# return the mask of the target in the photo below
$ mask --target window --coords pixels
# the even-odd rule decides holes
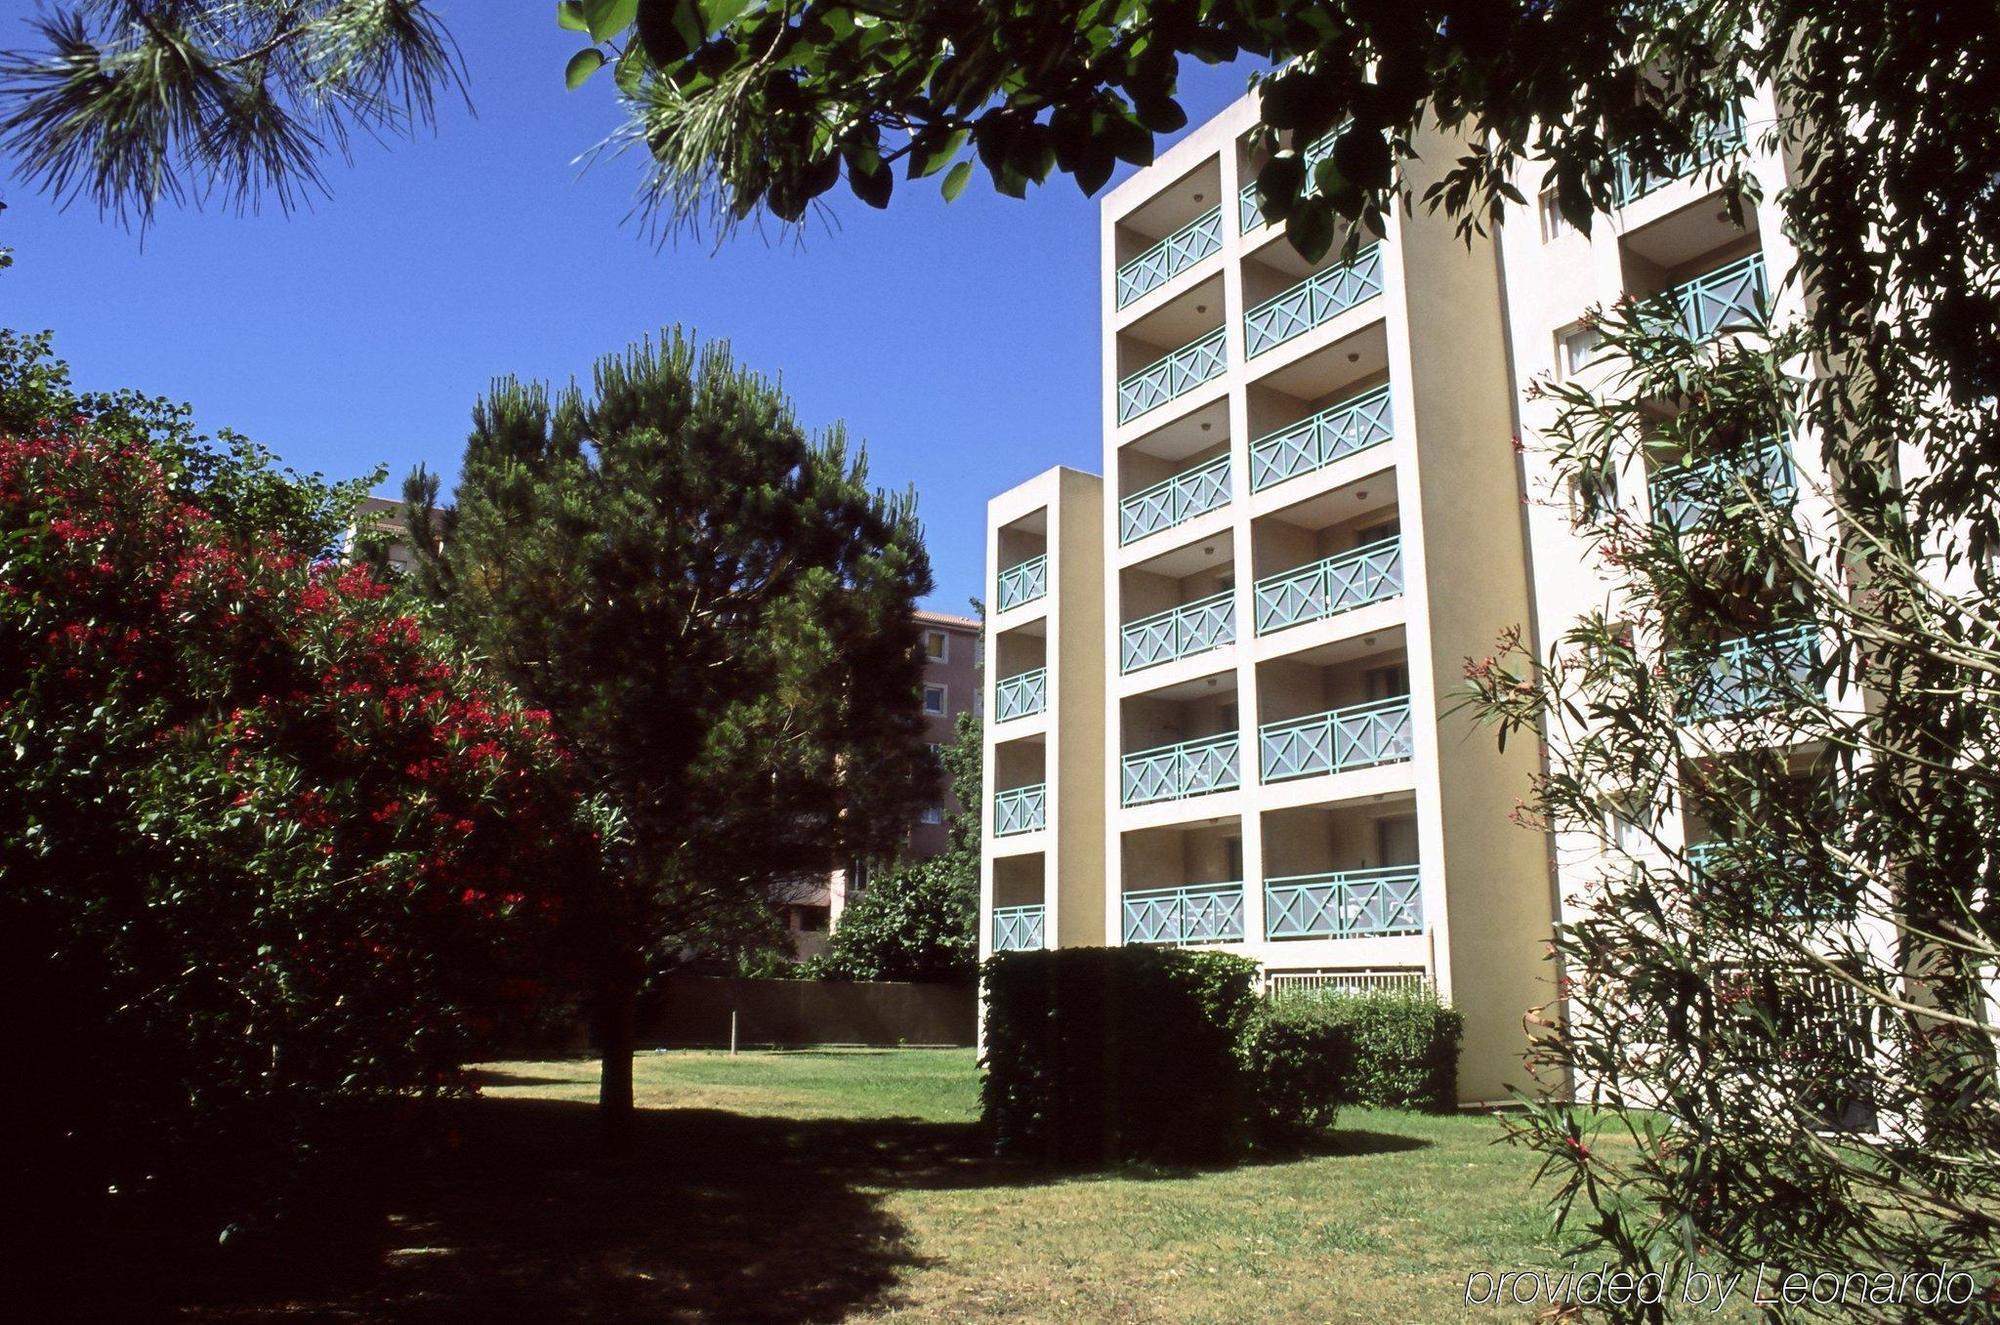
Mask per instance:
[[[1377,859],[1382,866],[1411,865],[1418,863],[1417,820],[1411,815],[1377,820],[1375,824]]]
[[[1368,669],[1364,674],[1370,700],[1382,700],[1407,696],[1410,692],[1409,670],[1406,662]]]
[[[1230,837],[1225,839],[1224,844],[1227,866],[1227,877],[1231,880],[1239,880],[1243,879],[1242,842],[1241,837]]]
[[[1354,544],[1356,548],[1368,546],[1386,539],[1400,536],[1400,518],[1395,518],[1357,529],[1354,535]]]
[[[798,927],[801,932],[812,933],[823,933],[828,930],[830,919],[830,908],[826,906],[803,906],[798,908]]]
[[[1235,731],[1240,725],[1238,705],[1234,702],[1229,702],[1219,705],[1219,714],[1222,727],[1224,731]]]
[[[1568,500],[1573,523],[1580,524],[1594,521],[1609,515],[1618,505],[1619,495],[1616,471],[1609,468],[1602,469],[1586,468],[1571,478],[1568,484]]]
[[[943,821],[943,813],[941,807],[934,805],[924,807],[920,814],[920,822],[927,825],[940,825]]]
[[[1538,210],[1543,242],[1549,242],[1564,234],[1570,233],[1572,228],[1562,214],[1558,204],[1556,191],[1552,188],[1542,191],[1538,199]]]
[[[1573,377],[1585,369],[1602,341],[1602,336],[1596,325],[1585,323],[1570,326],[1558,332],[1558,367],[1560,375],[1565,378]]]
[[[925,654],[929,661],[939,663],[947,662],[949,658],[949,636],[943,630],[925,630],[924,635]]]
[[[947,713],[947,688],[942,685],[927,685],[923,688],[923,710],[927,715],[941,716]]]

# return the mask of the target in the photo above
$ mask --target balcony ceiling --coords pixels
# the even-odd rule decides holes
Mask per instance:
[[[1154,348],[1143,355],[1149,362],[1193,341],[1223,325],[1223,282],[1220,272],[1171,296],[1165,305],[1135,322],[1118,334]]]
[[[1255,387],[1280,391],[1301,401],[1317,401],[1325,397],[1349,394],[1356,383],[1385,374],[1388,367],[1386,329],[1380,319],[1374,319],[1353,333],[1256,380]],[[1273,357],[1283,352],[1274,350]]]
[[[1729,221],[1720,192],[1707,194],[1696,202],[1624,234],[1621,243],[1627,250],[1666,270],[1677,268],[1707,254],[1733,247],[1756,233],[1754,212],[1746,214],[1747,229]]]
[[[1151,240],[1160,240],[1218,205],[1221,200],[1219,162],[1218,157],[1210,156],[1202,164],[1120,219],[1120,224]]]
[[[1349,483],[1272,513],[1269,519],[1312,531],[1322,530],[1366,516],[1393,514],[1397,503],[1393,459],[1386,448],[1377,448],[1373,454],[1381,463],[1381,468]]]
[[[1233,537],[1229,531],[1224,531],[1178,547],[1130,567],[1127,571],[1159,575],[1178,580],[1193,575],[1230,570],[1234,562]],[[1173,534],[1162,534],[1163,539],[1173,538]]]
[[[1300,652],[1288,654],[1263,664],[1267,667],[1296,665],[1313,666],[1335,666],[1387,653],[1402,653],[1406,647],[1404,627],[1398,625],[1381,629],[1370,633],[1337,640]]]
[[[1231,669],[1152,690],[1131,697],[1128,702],[1165,701],[1173,703],[1182,703],[1205,699],[1228,698],[1237,694],[1236,673]],[[1152,744],[1171,744],[1170,738]],[[1198,741],[1203,737],[1178,738]]]
[[[1228,440],[1228,400],[1220,399],[1191,413],[1173,419],[1164,426],[1129,444],[1124,450],[1137,451],[1164,460],[1174,461],[1181,460]]]

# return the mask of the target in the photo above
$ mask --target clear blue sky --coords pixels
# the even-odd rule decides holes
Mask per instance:
[[[559,31],[544,0],[439,0],[465,56],[476,117],[451,105],[435,134],[356,146],[353,166],[328,165],[333,197],[297,214],[164,213],[144,239],[101,221],[86,203],[59,212],[0,159],[0,243],[15,248],[17,265],[0,278],[0,326],[53,330],[82,387],[129,386],[191,402],[204,429],[231,426],[272,447],[292,466],[344,478],[386,463],[389,496],[418,461],[453,477],[473,401],[498,374],[566,381],[601,355],[673,322],[731,342],[740,361],[780,376],[809,427],[842,418],[867,447],[876,482],[917,488],[938,587],[928,605],[956,612],[980,589],[986,499],[1052,464],[1099,467],[1097,205],[1063,178],[1019,201],[994,195],[981,176],[949,207],[931,182],[901,182],[889,210],[877,213],[837,190],[834,227],[813,226],[801,246],[747,232],[721,247],[683,240],[658,250],[626,219],[637,166],[611,159],[580,174],[575,159],[618,121],[607,83],[567,94],[560,75],[577,35]],[[1182,95],[1194,124],[1242,94],[1247,68],[1187,66]],[[0,47],[25,44],[33,0],[0,0]]]

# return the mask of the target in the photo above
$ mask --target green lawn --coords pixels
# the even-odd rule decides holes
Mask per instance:
[[[1468,1269],[1556,1264],[1530,1156],[1501,1144],[1492,1119],[1351,1111],[1326,1154],[1208,1171],[1132,1171],[1062,1178],[984,1158],[976,1139],[977,1075],[969,1050],[642,1054],[636,1069],[642,1116],[637,1154],[612,1164],[593,1147],[594,1063],[565,1061],[489,1064],[485,1097],[465,1108],[455,1151],[388,1184],[380,1239],[342,1271],[202,1306],[186,1318],[334,1321],[1156,1321],[1163,1322],[1520,1320],[1530,1311],[1462,1306]]]

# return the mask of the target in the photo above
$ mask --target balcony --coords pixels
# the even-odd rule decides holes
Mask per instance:
[[[1242,941],[1244,933],[1242,882],[1220,882],[1179,887],[1129,891],[1123,894],[1123,941],[1127,944],[1188,944]]]
[[[1123,756],[1121,804],[1131,806],[1180,799],[1237,788],[1240,784],[1238,765],[1238,738],[1233,732],[1138,752]]]
[[[1230,589],[1208,597],[1125,625],[1121,632],[1121,673],[1129,673],[1220,647],[1235,641],[1234,596]]]
[[[1725,716],[1750,714],[1788,706],[1805,698],[1811,691],[1819,637],[1817,625],[1805,623],[1727,640],[1712,650],[1682,650],[1673,655],[1673,670],[1687,690],[1681,698],[1680,719],[1685,722]]]
[[[1714,886],[1714,882],[1748,874],[1753,889],[1751,902],[1765,914],[1795,919],[1852,919],[1856,909],[1852,900],[1836,892],[1832,897],[1817,888],[1811,860],[1803,852],[1787,851],[1776,837],[1765,835],[1748,838],[1716,839],[1686,845],[1684,852],[1690,875],[1697,886]]]
[[[1253,592],[1258,636],[1308,622],[1325,619],[1357,607],[1397,596],[1404,591],[1399,537],[1390,537],[1304,567],[1282,572],[1257,581]]]
[[[1772,442],[1754,451],[1657,469],[1649,485],[1653,522],[1680,534],[1696,528],[1722,509],[1728,499],[1742,493],[1745,485],[1762,494],[1772,505],[1789,505],[1796,493],[1796,479],[1788,448],[1782,442]]]
[[[1118,387],[1118,422],[1126,423],[1222,375],[1226,369],[1225,327],[1217,329],[1174,351],[1121,381]]]
[[[1116,304],[1121,309],[1151,291],[1162,286],[1203,259],[1219,251],[1222,245],[1222,210],[1216,206],[1117,269],[1115,280]]]
[[[995,721],[1003,722],[1043,712],[1047,702],[1047,668],[1042,667],[1004,678],[997,683],[995,698]]]
[[[1423,928],[1420,877],[1417,866],[1401,866],[1266,879],[1265,885],[1266,931],[1269,939],[1337,939],[1421,934]]]
[[[997,610],[1003,612],[1044,597],[1048,589],[1047,554],[1042,554],[1004,570],[999,574],[996,596]]]
[[[1004,837],[1042,830],[1046,827],[1046,782],[997,792],[994,798],[994,836]]]
[[[1748,328],[1760,319],[1768,303],[1768,288],[1762,256],[1753,254],[1673,287],[1667,296],[1677,311],[1672,322],[1661,327],[1699,343],[1728,330]]]
[[[1389,388],[1385,385],[1360,395],[1258,439],[1251,444],[1251,488],[1256,493],[1293,477],[1325,468],[1340,459],[1391,439],[1393,431]]]
[[[993,952],[1039,950],[1045,947],[1045,906],[1041,904],[994,907],[992,914],[993,931],[991,948]]]
[[[1120,509],[1120,541],[1122,545],[1178,525],[1226,505],[1231,499],[1230,457],[1225,453],[1121,500]]]
[[[1270,782],[1332,773],[1411,759],[1413,751],[1410,700],[1405,696],[1356,705],[1304,718],[1266,724],[1259,729],[1262,781]]]
[[[1308,331],[1382,293],[1380,245],[1372,243],[1351,261],[1320,271],[1297,285],[1248,311],[1244,317],[1246,357],[1255,357]]]
[[[1653,191],[1739,149],[1745,141],[1745,129],[1740,110],[1735,110],[1697,136],[1697,143],[1689,153],[1669,161],[1665,173],[1653,174],[1634,165],[1620,152],[1616,158],[1616,176],[1613,189],[1614,206],[1623,207]]]
[[[1312,196],[1317,190],[1314,167],[1330,156],[1340,129],[1330,133],[1308,145],[1302,154],[1305,171],[1305,183],[1301,191],[1303,196]],[[1242,187],[1239,194],[1239,230],[1246,235],[1268,224],[1258,200],[1256,185],[1254,181]]]

